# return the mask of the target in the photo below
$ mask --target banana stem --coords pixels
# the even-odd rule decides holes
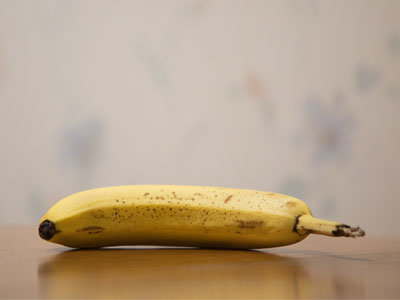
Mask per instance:
[[[353,237],[361,237],[365,235],[365,232],[359,227],[353,227],[337,222],[314,218],[313,216],[309,215],[302,215],[297,218],[295,229],[299,234],[306,234],[310,233],[338,237],[336,236]]]

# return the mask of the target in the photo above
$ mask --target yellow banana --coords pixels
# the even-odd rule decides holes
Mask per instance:
[[[62,199],[49,210],[42,219],[39,226],[39,236],[46,240],[74,248],[92,248],[109,246],[128,245],[192,246],[197,247],[250,249],[274,247],[288,245],[301,241],[310,233],[332,236],[344,236],[351,237],[362,236],[366,233],[358,227],[353,228],[345,224],[314,218],[306,204],[302,201],[293,197],[274,193],[240,189],[193,186],[153,185],[134,185],[132,186],[119,186],[94,189],[77,193]]]

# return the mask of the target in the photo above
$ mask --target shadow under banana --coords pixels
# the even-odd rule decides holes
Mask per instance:
[[[46,298],[173,298],[306,298],[310,297],[311,279],[308,273],[299,260],[282,256],[256,251],[214,250],[192,249],[111,249],[89,250],[73,250],[60,253],[41,263],[38,269],[40,296]]]

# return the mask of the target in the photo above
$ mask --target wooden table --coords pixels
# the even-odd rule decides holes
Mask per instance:
[[[400,237],[367,237],[360,239],[332,238],[320,236],[311,236],[296,245],[259,251],[215,250],[139,247],[96,250],[72,250],[43,241],[38,237],[36,228],[2,228],[0,232],[0,298],[105,298],[208,299],[315,298],[400,298]]]

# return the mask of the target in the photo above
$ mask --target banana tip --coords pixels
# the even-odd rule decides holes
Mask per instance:
[[[39,235],[42,239],[46,240],[50,240],[54,235],[57,232],[55,227],[54,223],[48,220],[44,220],[39,226],[38,232],[39,230]]]
[[[359,226],[355,227],[351,227],[347,225],[341,225],[336,227],[338,228],[332,233],[336,236],[353,237],[361,237],[365,236],[365,231],[360,228]]]

